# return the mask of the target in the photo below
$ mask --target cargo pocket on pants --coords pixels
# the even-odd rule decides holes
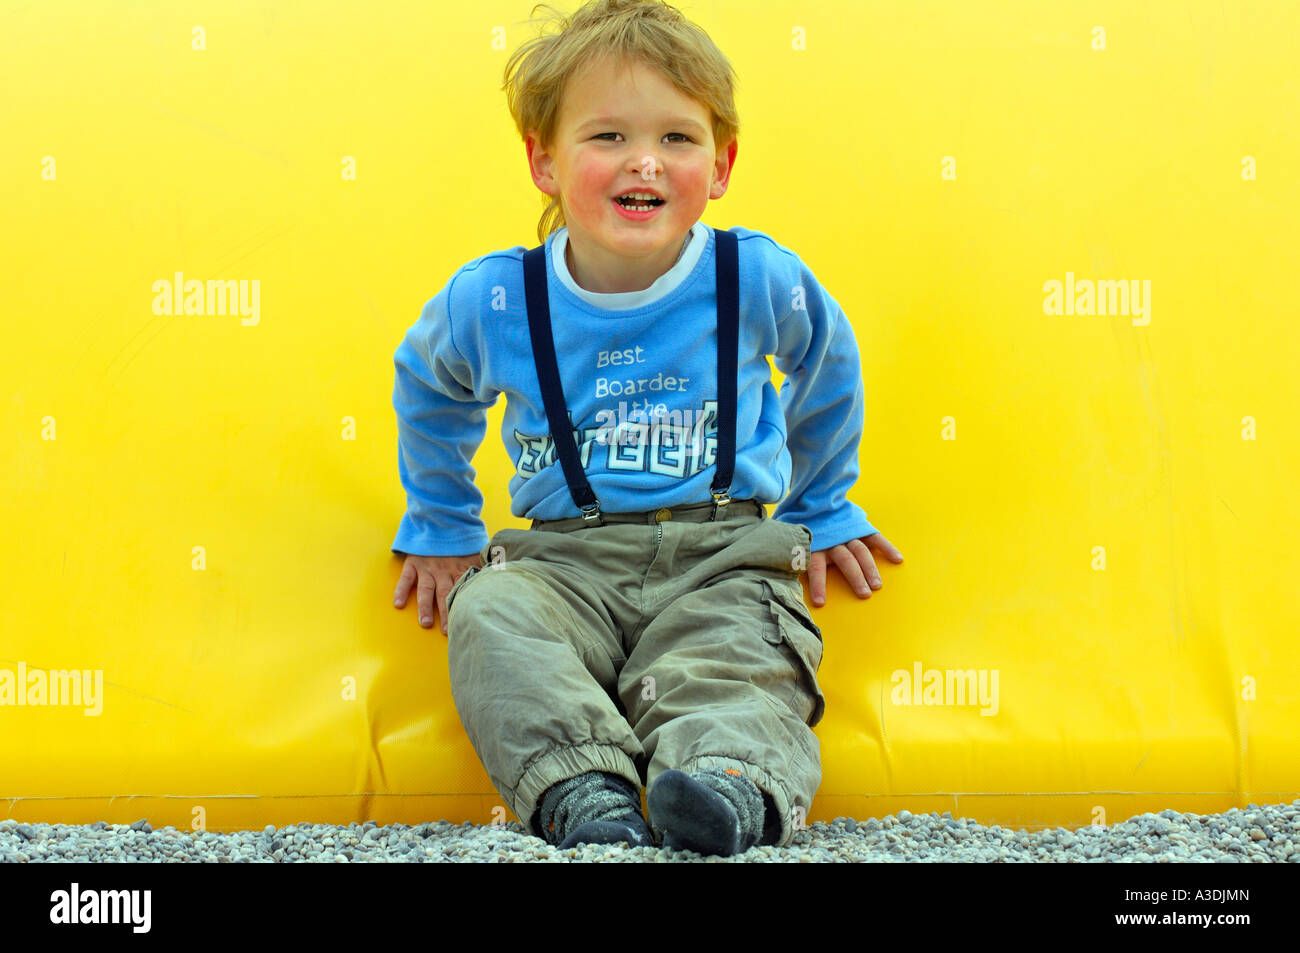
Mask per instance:
[[[447,614],[450,615],[453,600],[462,586],[466,583],[479,571],[481,567],[471,565],[456,581],[448,592],[446,599]]]
[[[764,580],[764,585],[768,593],[767,604],[770,617],[762,633],[769,643],[786,647],[797,662],[801,673],[799,691],[796,693],[806,725],[814,726],[821,720],[825,709],[825,698],[816,679],[823,653],[823,642],[820,628],[813,621],[801,596],[783,587]]]

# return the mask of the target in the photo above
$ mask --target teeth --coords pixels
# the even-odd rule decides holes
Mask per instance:
[[[620,199],[629,199],[652,200],[658,197],[650,193],[640,192],[633,192],[619,196]]]

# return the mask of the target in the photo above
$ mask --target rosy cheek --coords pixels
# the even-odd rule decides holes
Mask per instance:
[[[712,166],[701,165],[692,168],[689,172],[689,180],[692,191],[697,193],[706,194],[709,190],[712,170]]]
[[[693,166],[687,167],[679,165],[674,171],[668,187],[668,191],[680,197],[695,200],[708,195],[710,179],[710,168],[701,166]]]
[[[595,164],[586,164],[575,169],[571,183],[573,194],[566,195],[566,202],[576,211],[603,211],[608,190],[607,183],[612,180],[609,173]]]

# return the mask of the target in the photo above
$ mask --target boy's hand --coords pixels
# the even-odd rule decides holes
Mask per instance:
[[[408,554],[394,595],[394,606],[399,609],[404,608],[412,586],[418,583],[417,600],[419,623],[426,628],[432,627],[435,597],[443,636],[447,636],[446,607],[446,596],[456,581],[469,567],[479,565],[480,556],[477,552],[463,556],[420,556]]]
[[[883,586],[871,551],[887,556],[893,563],[901,563],[904,557],[879,532],[870,536],[852,540],[828,549],[814,551],[811,556],[807,573],[813,606],[824,606],[826,599],[825,577],[828,558],[838,566],[845,579],[862,598],[870,598],[871,589],[879,589]]]

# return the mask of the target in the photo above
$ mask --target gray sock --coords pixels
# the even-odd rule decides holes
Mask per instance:
[[[538,835],[553,845],[559,845],[570,833],[583,824],[596,820],[613,821],[630,820],[646,824],[641,814],[639,792],[623,776],[597,771],[592,771],[557,783],[546,791],[537,812]]]
[[[739,821],[742,849],[764,840],[766,811],[764,794],[753,781],[743,774],[730,774],[723,768],[691,772],[691,778],[714,790],[728,800],[736,811]]]

